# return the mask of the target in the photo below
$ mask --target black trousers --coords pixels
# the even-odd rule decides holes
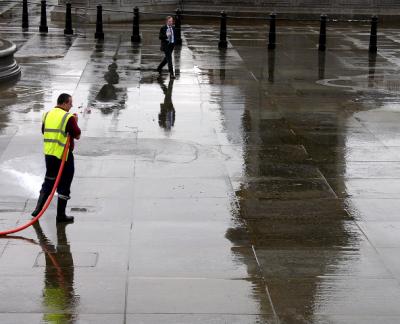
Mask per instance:
[[[161,70],[167,63],[168,65],[168,69],[170,74],[172,74],[174,73],[172,61],[172,53],[174,49],[174,44],[167,44],[164,48],[165,57],[164,57],[163,61],[159,64],[158,69]]]
[[[69,152],[68,158],[64,166],[64,169],[58,186],[57,191],[59,198],[67,200],[70,199],[70,189],[72,182],[74,174],[74,157],[72,152]],[[49,195],[53,187],[62,161],[54,156],[49,155],[45,155],[46,171],[45,178],[41,190],[41,194]]]

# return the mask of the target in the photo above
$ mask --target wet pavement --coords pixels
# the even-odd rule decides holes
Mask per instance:
[[[28,221],[36,201],[44,172],[40,128],[42,113],[53,106],[60,92],[72,92],[83,134],[76,146],[76,172],[68,211],[76,217],[73,225],[56,225],[54,202],[38,225],[21,232],[18,237],[0,238],[0,323],[398,323],[400,292],[400,219],[398,215],[400,191],[399,83],[400,33],[396,28],[381,28],[378,56],[367,55],[369,26],[360,24],[330,26],[328,33],[328,50],[325,54],[317,52],[318,26],[306,23],[280,26],[276,52],[267,52],[266,26],[230,26],[228,50],[218,51],[218,26],[183,24],[183,47],[174,52],[177,80],[170,80],[166,73],[159,79],[154,71],[161,58],[157,37],[159,25],[153,24],[142,25],[143,42],[139,47],[130,44],[130,26],[105,26],[105,43],[95,43],[92,29],[78,28],[80,37],[64,37],[62,28],[51,24],[48,36],[40,36],[34,28],[23,34],[19,27],[19,17],[6,8],[0,17],[1,37],[14,41],[19,47],[16,57],[22,68],[21,80],[14,86],[0,90],[0,230]]]

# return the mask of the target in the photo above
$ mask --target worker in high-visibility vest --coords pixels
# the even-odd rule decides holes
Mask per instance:
[[[57,214],[57,222],[73,222],[74,218],[66,215],[66,210],[67,202],[70,198],[70,188],[74,174],[74,158],[73,154],[74,144],[74,139],[80,139],[81,131],[77,124],[78,118],[69,112],[72,107],[72,97],[68,94],[62,93],[57,100],[57,106],[43,115],[42,127],[42,131],[44,139],[44,149],[46,168],[46,175],[40,193],[36,208],[32,213],[32,216],[37,216],[43,207],[47,199],[50,194],[56,179],[61,163],[63,153],[67,140],[67,136],[70,135],[70,148],[61,178],[57,190],[58,195]]]

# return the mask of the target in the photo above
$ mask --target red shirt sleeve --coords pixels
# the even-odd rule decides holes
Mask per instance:
[[[66,127],[66,132],[70,134],[72,138],[77,138],[81,135],[81,131],[78,125],[75,117],[70,117],[68,120]]]

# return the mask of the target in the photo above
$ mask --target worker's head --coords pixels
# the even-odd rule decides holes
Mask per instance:
[[[57,106],[64,109],[65,111],[69,111],[71,109],[72,105],[72,96],[68,94],[64,93],[63,93],[58,97],[57,102]]]
[[[168,26],[172,26],[174,22],[174,20],[172,16],[167,16],[166,19],[166,23]]]

